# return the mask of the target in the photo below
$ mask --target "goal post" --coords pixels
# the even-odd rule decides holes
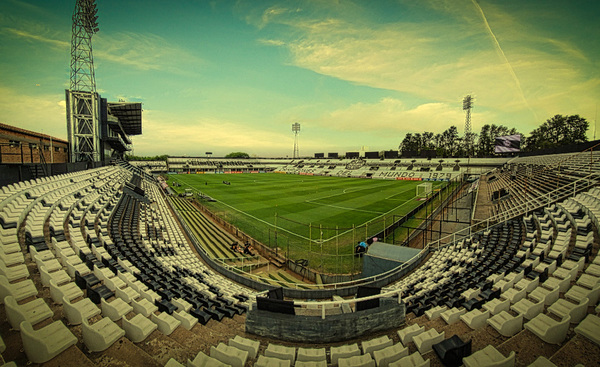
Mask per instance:
[[[419,197],[424,197],[428,195],[432,192],[432,183],[430,182],[425,182],[416,186],[416,196]]]

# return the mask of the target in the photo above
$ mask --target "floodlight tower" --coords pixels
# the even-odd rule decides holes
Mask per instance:
[[[300,125],[299,123],[295,123],[293,124],[292,125],[292,131],[294,132],[295,136],[294,145],[293,158],[299,158],[298,138],[298,134],[300,131]]]
[[[473,99],[471,95],[466,95],[463,100],[463,110],[466,111],[466,116],[464,133],[465,137],[465,144],[468,156],[470,156],[472,146],[471,137],[472,139],[471,130],[471,111],[473,104]]]
[[[76,0],[75,7],[72,18],[71,58],[70,67],[70,85],[66,93],[67,124],[70,153],[69,157],[71,162],[86,161],[99,161],[101,153],[99,119],[99,97],[96,91],[96,86],[92,50],[92,36],[99,31],[97,20],[97,10],[95,0]]]

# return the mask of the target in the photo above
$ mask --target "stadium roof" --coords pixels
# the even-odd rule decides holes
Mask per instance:
[[[129,135],[138,135],[142,134],[142,106],[140,102],[108,102],[108,107],[111,114],[118,118],[125,133]]]

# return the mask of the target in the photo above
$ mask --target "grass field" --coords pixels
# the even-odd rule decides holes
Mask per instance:
[[[181,186],[173,188],[180,193],[187,189],[207,195],[218,201],[214,202],[200,201],[203,205],[241,230],[269,247],[277,247],[293,259],[308,258],[312,266],[333,272],[348,272],[356,269],[352,254],[356,242],[372,236],[419,205],[420,201],[415,196],[416,186],[422,182],[414,181],[377,180],[315,176],[272,174],[169,175],[169,184],[176,180]],[[434,191],[447,183],[432,182]],[[222,183],[228,181],[229,185]]]

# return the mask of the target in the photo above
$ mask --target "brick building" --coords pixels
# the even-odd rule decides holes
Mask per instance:
[[[68,142],[48,135],[23,129],[9,125],[0,123],[0,164],[42,163],[41,152],[46,163],[68,163]]]

